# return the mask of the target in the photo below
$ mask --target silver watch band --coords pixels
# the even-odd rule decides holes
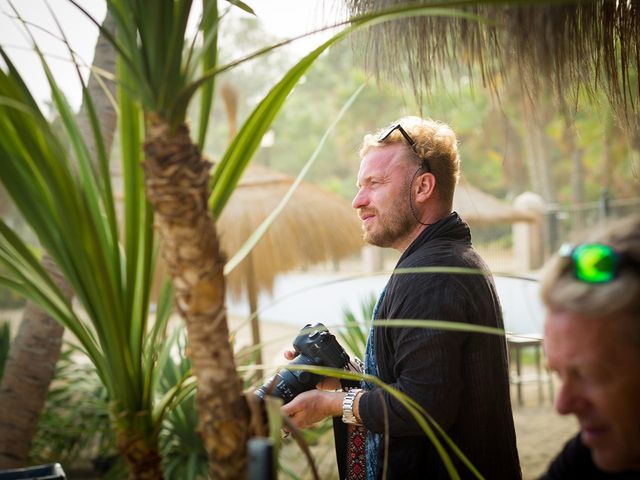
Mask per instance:
[[[353,409],[354,401],[356,397],[363,389],[352,389],[345,395],[342,406],[343,410],[342,421],[348,424],[360,424],[357,420],[354,414]]]

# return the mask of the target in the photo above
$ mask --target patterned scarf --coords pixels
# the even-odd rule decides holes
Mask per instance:
[[[374,376],[378,377],[378,370],[375,351],[375,331],[373,323],[377,316],[378,311],[386,294],[386,285],[379,297],[373,310],[372,318],[372,322],[366,346],[364,363],[365,367],[365,373]],[[367,479],[372,480],[376,478],[378,453],[382,442],[382,434],[368,431],[366,441],[366,465]],[[370,382],[363,381],[361,387],[366,390],[371,390],[375,386]]]

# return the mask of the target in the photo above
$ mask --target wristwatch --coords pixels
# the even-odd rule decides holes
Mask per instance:
[[[353,409],[354,400],[357,396],[363,389],[352,389],[345,395],[342,406],[343,410],[342,421],[347,424],[353,424],[360,425],[354,414]]]

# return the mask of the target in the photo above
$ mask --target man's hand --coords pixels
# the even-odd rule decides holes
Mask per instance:
[[[289,403],[283,406],[281,410],[284,414],[288,415],[296,427],[301,428],[307,428],[319,422],[325,418],[342,415],[342,404],[345,394],[342,392],[331,392],[320,390],[312,390],[302,393],[296,397]]]

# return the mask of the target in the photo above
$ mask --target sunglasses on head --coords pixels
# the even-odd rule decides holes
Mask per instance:
[[[378,143],[382,143],[396,130],[398,130],[407,142],[412,150],[422,161],[422,165],[425,171],[431,173],[430,166],[426,158],[423,158],[418,152],[416,147],[416,143],[413,139],[401,125],[400,122],[392,125],[381,133],[378,137],[377,140]]]
[[[629,257],[615,251],[612,247],[602,244],[595,243],[591,244],[582,244],[575,246],[568,244],[564,244],[560,249],[559,253],[560,257],[570,259],[575,277],[582,282],[595,284],[598,283],[606,283],[615,279],[620,270],[625,267],[630,266],[640,272],[640,264]]]

